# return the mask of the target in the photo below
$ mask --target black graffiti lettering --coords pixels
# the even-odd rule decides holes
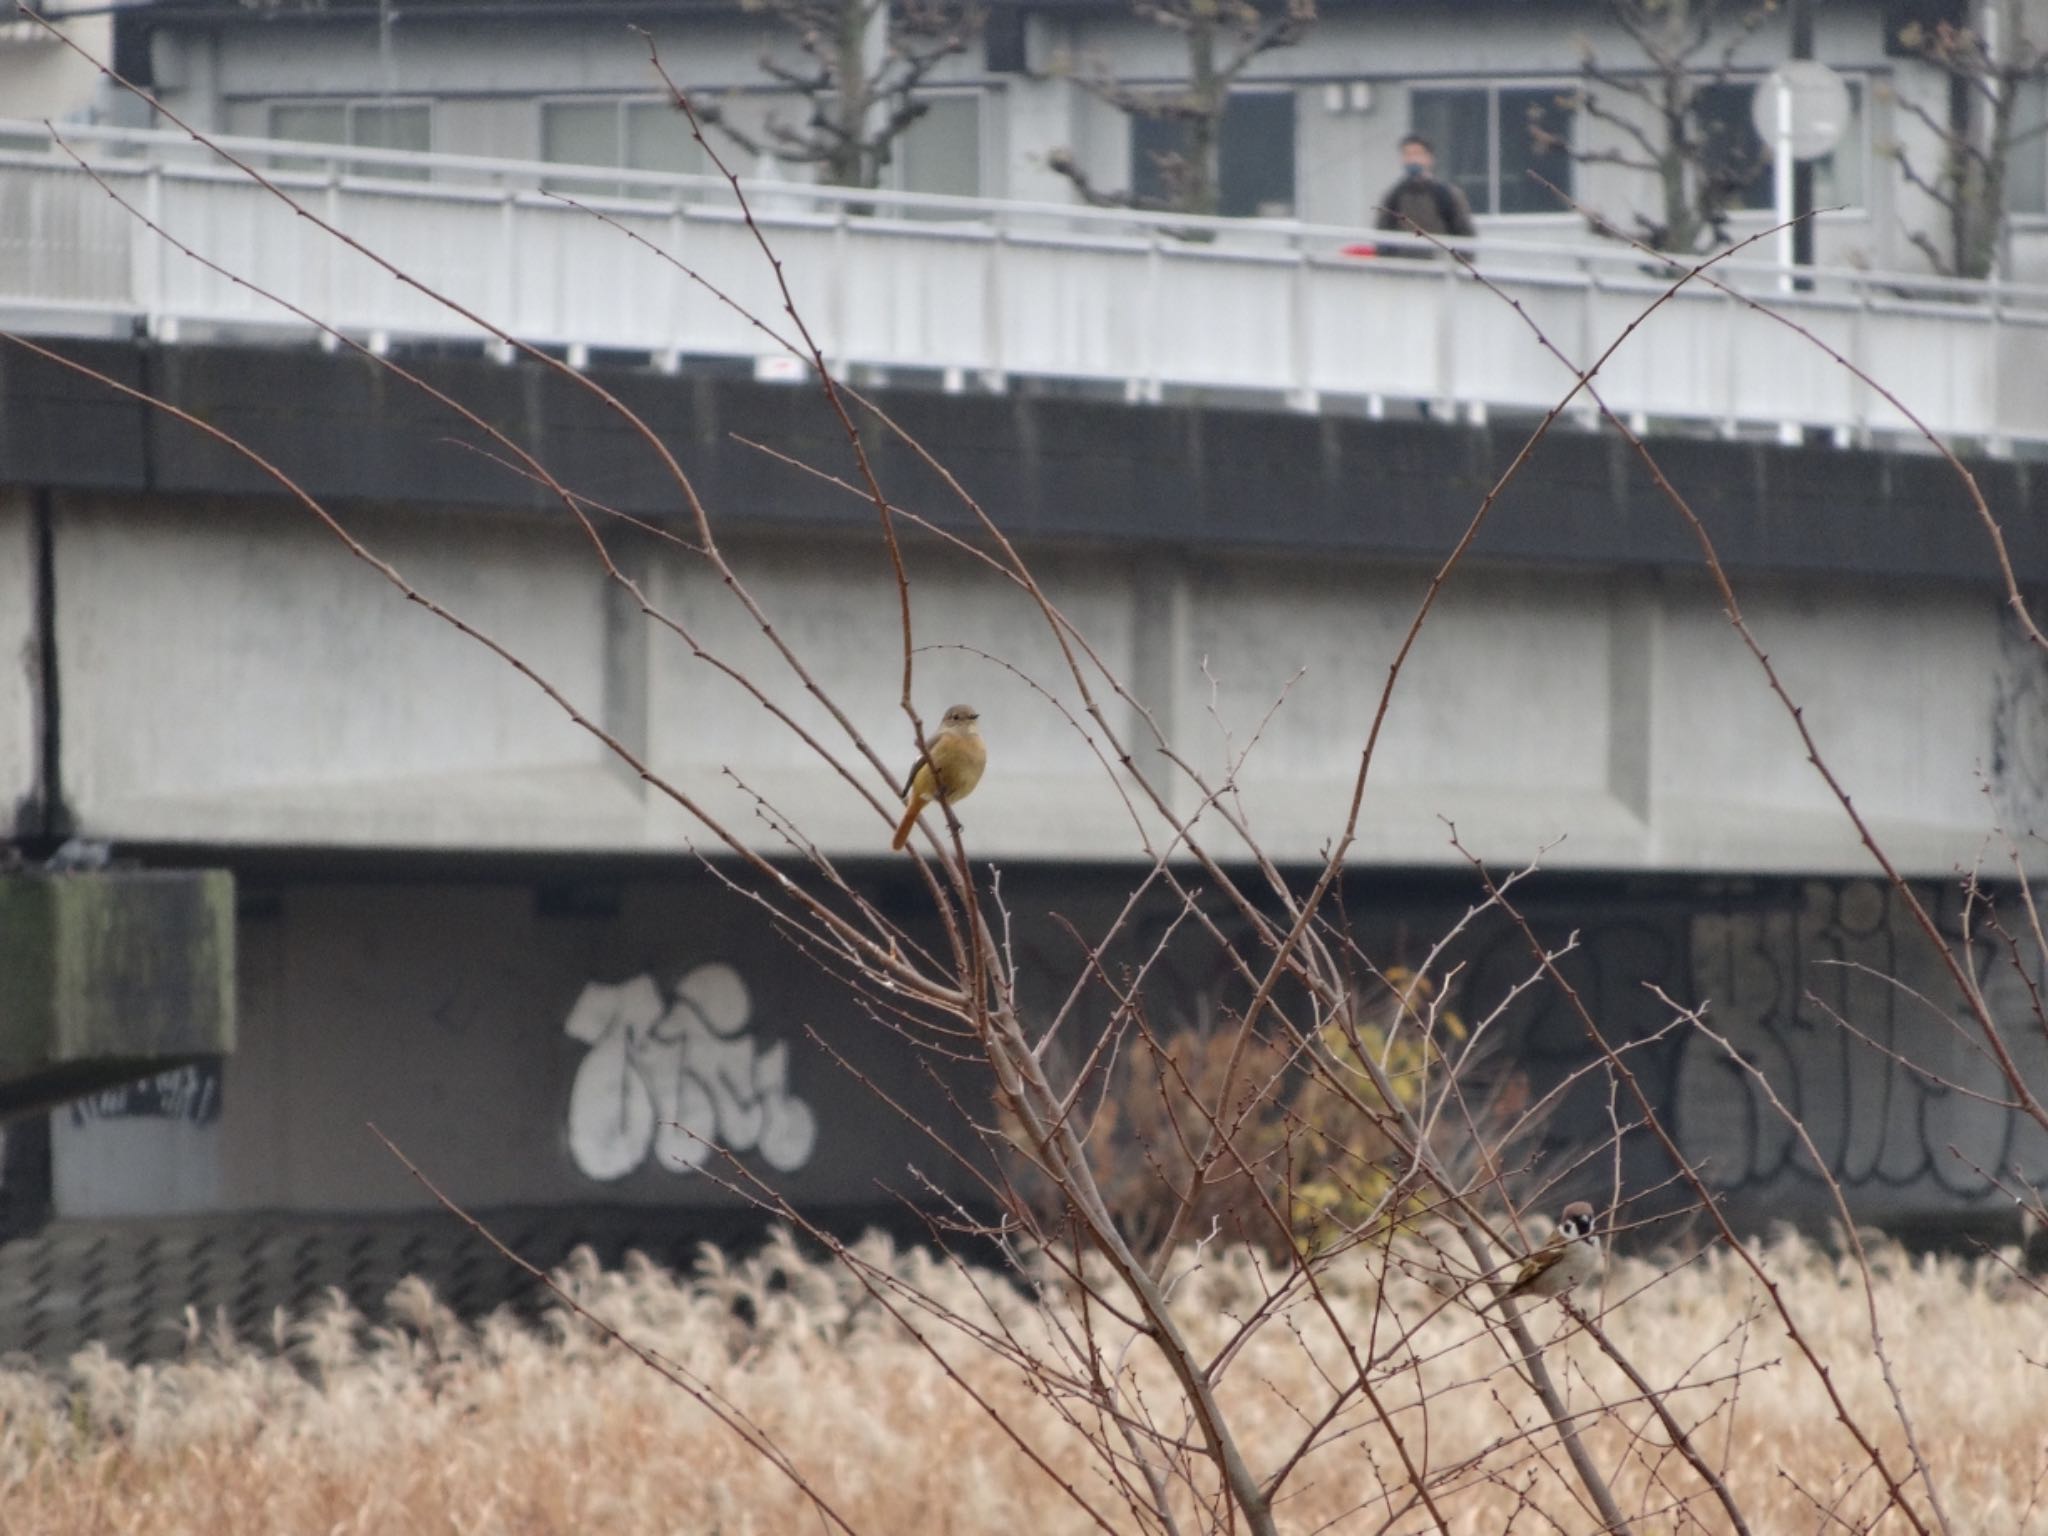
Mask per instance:
[[[92,1093],[72,1102],[69,1108],[70,1121],[74,1126],[119,1119],[154,1119],[177,1120],[196,1125],[209,1125],[219,1120],[222,1100],[222,1067],[218,1061],[185,1064],[118,1087]]]

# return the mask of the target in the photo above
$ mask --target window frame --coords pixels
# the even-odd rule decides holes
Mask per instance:
[[[1499,91],[1556,88],[1562,93],[1581,89],[1585,83],[1580,76],[1562,80],[1533,76],[1478,77],[1458,75],[1454,76],[1411,78],[1407,83],[1409,102],[1407,132],[1416,131],[1413,101],[1417,92],[1482,90],[1487,93],[1489,130],[1488,148],[1489,202],[1497,205],[1499,193]],[[1833,221],[1872,217],[1875,173],[1875,81],[1886,72],[1860,67],[1832,66],[1857,95],[1857,126],[1853,135],[1862,163],[1862,187],[1857,201],[1819,216]],[[1473,208],[1474,217],[1577,223],[1580,217],[1572,212],[1502,213]],[[1727,80],[1700,82],[1752,88],[1768,75],[1768,71],[1732,73]],[[1744,206],[1730,208],[1730,217],[1739,218],[1767,213],[1769,209]],[[1616,71],[1631,80],[1654,78],[1654,71]],[[2048,224],[2048,213],[2015,216]],[[1850,143],[1852,135],[1845,135],[1843,145]]]
[[[1567,207],[1552,210],[1499,212],[1501,177],[1500,96],[1502,91],[1551,91],[1564,94],[1578,90],[1583,82],[1578,78],[1533,76],[1468,77],[1464,76],[1412,79],[1408,83],[1407,133],[1416,133],[1415,98],[1418,93],[1483,92],[1487,102],[1487,207],[1472,207],[1473,218],[1510,219],[1526,224],[1537,220],[1576,225],[1580,217]],[[1564,190],[1576,197],[1577,169],[1573,161],[1573,185]]]
[[[673,98],[661,93],[649,92],[625,93],[595,92],[572,95],[545,95],[534,98],[534,160],[539,163],[588,170],[642,171],[649,168],[634,166],[627,157],[629,148],[629,111],[635,107],[666,107],[673,110]],[[550,159],[547,154],[547,112],[554,107],[607,108],[611,117],[614,161],[594,167],[576,161]],[[656,172],[660,174],[706,174],[714,171],[707,154],[705,166],[700,171],[680,172]]]
[[[1851,89],[1854,127],[1828,155],[1805,163],[1814,164],[1821,158],[1830,158],[1853,142],[1861,160],[1860,189],[1856,200],[1816,216],[1834,219],[1868,218],[1873,214],[1873,185],[1876,166],[1873,114],[1873,71],[1862,68],[1843,68],[1830,65]],[[1768,70],[1754,73],[1734,72],[1726,79],[1703,84],[1752,90],[1770,75]],[[1774,204],[1769,202],[1759,206],[1737,205],[1728,208],[1729,218],[1756,217],[1773,213]],[[1770,164],[1765,160],[1766,174]]]
[[[915,92],[916,100],[924,101],[972,99],[976,109],[975,192],[967,194],[937,194],[942,195],[960,195],[984,198],[991,195],[987,189],[990,183],[990,102],[994,93],[985,87],[969,84],[921,88]],[[921,190],[904,185],[904,165],[900,152],[909,133],[916,131],[914,123],[891,141],[889,162],[883,175],[883,190],[914,193]]]
[[[2041,202],[2041,207],[2022,211],[2012,207],[2010,186],[2007,197],[2007,218],[2009,228],[2022,228],[2032,232],[2048,228],[2048,131],[2035,136],[2025,151],[2040,155],[2043,185],[2034,189]],[[2043,115],[2043,123],[2048,125],[2048,80],[2037,80],[2030,83],[2038,97]],[[2022,121],[2022,132],[2036,125]],[[2008,176],[2012,166],[2008,160]]]
[[[1234,216],[1245,218],[1266,218],[1281,217],[1299,219],[1301,203],[1301,142],[1303,109],[1301,88],[1296,83],[1265,80],[1232,87],[1230,96],[1284,96],[1291,100],[1291,133],[1289,145],[1290,214],[1284,215],[1270,215],[1255,213]]]
[[[1301,217],[1303,82],[1282,80],[1259,80],[1231,86],[1230,97],[1285,97],[1292,101],[1292,130],[1289,147],[1292,214],[1283,216],[1253,213],[1236,215],[1221,214],[1217,217],[1248,218]],[[1139,184],[1138,167],[1137,114],[1124,113],[1124,165],[1130,193],[1135,197]],[[1223,190],[1220,185],[1217,189],[1220,200]],[[1161,88],[1172,88],[1170,82]]]
[[[566,174],[541,178],[542,190],[579,196],[637,200],[659,199],[660,195],[652,185],[623,181],[606,181],[600,172],[622,172],[637,175],[716,175],[716,165],[702,146],[697,146],[703,163],[695,170],[675,171],[635,165],[629,162],[631,112],[637,107],[675,110],[673,98],[665,93],[644,91],[623,93],[599,91],[573,94],[550,94],[532,98],[534,135],[532,159],[539,164],[560,167]],[[551,159],[548,155],[548,113],[551,108],[601,109],[610,116],[613,162],[594,166],[581,161]]]
[[[433,153],[436,136],[434,108],[439,98],[414,95],[388,97],[352,95],[310,96],[259,97],[264,113],[265,137],[278,141],[332,150],[381,150],[383,146],[363,144],[356,139],[356,115],[359,110],[424,110],[427,128],[427,144],[425,150],[404,152]],[[275,115],[280,108],[332,108],[337,106],[342,109],[345,140],[339,144],[328,141],[283,138],[275,132]]]

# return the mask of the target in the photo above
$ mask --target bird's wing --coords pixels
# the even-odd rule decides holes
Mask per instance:
[[[1538,1281],[1562,1259],[1566,1250],[1562,1244],[1549,1244],[1530,1255],[1518,1271],[1512,1290],[1517,1291],[1525,1289]]]
[[[926,755],[920,754],[907,773],[901,789],[901,796],[906,800],[910,797],[918,772],[929,765],[931,759]]]

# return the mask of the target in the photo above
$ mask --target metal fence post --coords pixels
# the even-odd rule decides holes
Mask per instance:
[[[1163,401],[1163,323],[1164,255],[1159,228],[1154,224],[1148,228],[1147,273],[1144,320],[1146,330],[1145,375],[1141,388],[1141,398],[1153,404]]]
[[[1732,439],[1738,435],[1741,388],[1740,374],[1742,350],[1739,328],[1744,314],[1742,303],[1730,289],[1722,288],[1722,305],[1726,314],[1724,334],[1727,351],[1724,373],[1724,398],[1719,424],[1720,433],[1725,438]]]
[[[668,301],[665,345],[655,351],[655,365],[661,372],[672,375],[680,372],[689,311],[688,277],[683,267],[686,236],[687,208],[679,195],[671,209],[669,221],[672,262],[666,264]]]
[[[1580,296],[1579,356],[1575,365],[1578,370],[1591,369],[1598,355],[1598,338],[1596,332],[1596,314],[1600,280],[1594,264],[1584,252],[1576,258],[1581,277]],[[1579,394],[1572,411],[1582,427],[1590,431],[1597,431],[1601,422],[1601,413],[1589,387]]]
[[[1869,281],[1859,276],[1854,281],[1856,303],[1852,313],[1849,357],[1858,370],[1867,371],[1869,364],[1869,329],[1872,303]],[[1868,447],[1872,439],[1872,390],[1866,381],[1859,376],[1852,378],[1851,441],[1858,447]]]
[[[2005,426],[2004,412],[2006,407],[2004,393],[1999,387],[2004,328],[2002,315],[2003,297],[1999,275],[1995,267],[1988,280],[1987,306],[1987,335],[1983,384],[1991,415],[1990,430],[1986,437],[1986,451],[1994,456],[2008,456],[2011,451],[2011,441]]]
[[[1311,311],[1311,290],[1312,268],[1306,241],[1298,234],[1293,237],[1296,257],[1292,272],[1291,294],[1292,324],[1290,375],[1294,383],[1287,404],[1299,411],[1314,413],[1319,409],[1319,395],[1315,386],[1314,333]]]
[[[152,341],[174,340],[175,327],[166,314],[168,241],[151,231],[131,232],[131,239],[145,236],[149,241],[148,255],[140,264],[143,291],[140,295],[144,332]],[[162,229],[164,211],[163,168],[161,164],[151,164],[146,173],[144,208],[150,222]]]
[[[496,273],[500,296],[497,318],[499,327],[508,335],[519,335],[522,329],[518,306],[519,297],[517,255],[518,239],[516,202],[519,190],[508,180],[501,191],[499,206],[499,232]],[[510,364],[517,355],[516,349],[508,342],[493,336],[487,344],[488,354],[502,364]]]
[[[837,205],[832,237],[832,267],[834,276],[830,314],[832,334],[823,349],[833,360],[832,365],[835,376],[844,379],[850,377],[852,334],[851,324],[850,219],[847,203],[840,201]]]
[[[999,221],[993,224],[984,259],[982,368],[979,375],[988,392],[1003,393],[1007,388],[1005,330],[1005,270],[1008,260],[1008,244],[1004,227]]]
[[[1456,419],[1456,331],[1454,310],[1456,302],[1456,281],[1463,269],[1447,258],[1442,258],[1443,294],[1438,317],[1438,345],[1435,393],[1439,408],[1446,419]]]

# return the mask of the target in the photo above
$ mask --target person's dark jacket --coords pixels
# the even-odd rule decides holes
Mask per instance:
[[[1416,177],[1404,176],[1385,193],[1376,226],[1378,230],[1412,234],[1416,228],[1431,234],[1468,237],[1476,234],[1467,200],[1459,188],[1430,176]],[[1421,254],[1425,253],[1388,250],[1386,254]]]

